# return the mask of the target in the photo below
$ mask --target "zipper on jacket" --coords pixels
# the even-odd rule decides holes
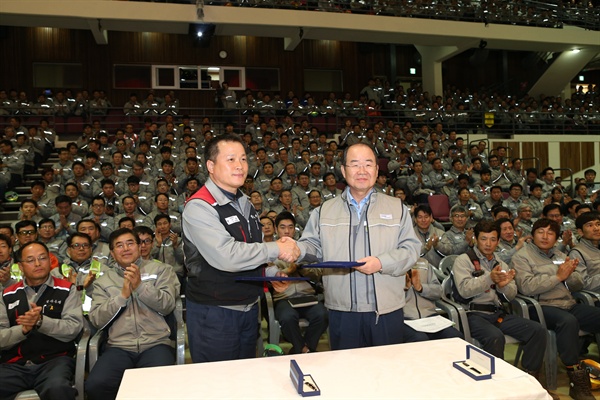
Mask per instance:
[[[366,206],[365,213],[365,221],[364,225],[365,233],[365,237],[367,245],[368,253],[369,256],[372,256],[370,241],[369,229],[368,218],[368,213],[371,199],[370,199]],[[376,316],[375,325],[379,324],[378,323],[380,314],[379,315],[378,307],[376,287],[375,280],[375,274],[371,274],[371,278],[373,282],[373,286],[375,305],[376,309],[375,312]]]
[[[349,213],[349,227],[348,242],[349,258],[349,262],[354,260],[352,249],[352,218],[353,212],[350,204],[347,201],[346,203]],[[349,281],[350,307],[352,310],[353,302],[353,296],[352,285],[354,278],[355,269],[351,269],[349,276]]]

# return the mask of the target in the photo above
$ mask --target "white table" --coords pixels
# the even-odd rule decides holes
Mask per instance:
[[[452,367],[452,362],[465,359],[467,343],[459,338],[433,341],[339,351],[333,351],[296,355],[209,363],[127,370],[125,374],[117,396],[118,400],[153,399],[301,399],[289,379],[290,359],[296,359],[304,374],[311,374],[321,390],[321,395],[315,399],[451,399],[549,399],[548,394],[534,378],[502,360],[496,359],[496,373],[492,380],[476,381]]]

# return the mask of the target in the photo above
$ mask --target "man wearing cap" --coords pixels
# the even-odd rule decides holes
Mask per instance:
[[[581,238],[576,246],[570,252],[568,257],[579,260],[577,270],[583,279],[584,289],[600,294],[600,214],[596,212],[586,212],[579,216],[575,221],[578,233]]]

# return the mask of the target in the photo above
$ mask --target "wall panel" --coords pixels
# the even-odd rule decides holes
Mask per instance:
[[[542,169],[552,164],[549,159],[549,154],[548,143],[546,142],[538,142],[534,144],[534,155],[540,159],[540,168]],[[525,151],[524,154],[526,154]]]
[[[101,89],[106,91],[110,100],[116,105],[126,103],[130,91],[113,89],[113,64],[220,65],[229,66],[274,67],[280,68],[282,94],[292,89],[296,94],[303,95],[303,68],[339,69],[343,71],[344,90],[356,95],[367,83],[368,78],[376,75],[408,79],[408,69],[415,66],[419,72],[418,54],[413,46],[392,46],[385,44],[303,40],[294,51],[285,51],[283,38],[231,37],[213,36],[207,47],[195,47],[193,38],[188,35],[108,31],[108,45],[97,45],[90,31],[47,28],[6,27],[7,35],[0,40],[0,54],[7,55],[12,62],[0,62],[0,88],[25,90],[32,99],[41,88],[33,88],[31,63],[36,62],[77,62],[83,65],[84,87],[89,90]],[[181,91],[177,94],[183,104],[190,106],[207,107],[213,104],[213,94],[209,91]],[[497,56],[492,56],[481,77],[489,76],[488,81],[494,82],[497,76],[496,67]],[[395,51],[396,61],[396,70],[391,72],[390,51]],[[227,59],[220,59],[218,54],[222,49],[228,53]],[[313,93],[318,98],[327,93]],[[469,84],[459,83],[463,88]],[[462,66],[460,59],[456,65]]]
[[[581,162],[581,143],[577,142],[571,143],[562,143],[560,149],[561,156],[560,163],[560,168],[569,168],[574,171],[580,170]],[[571,175],[566,171],[561,171],[560,175],[564,177]]]
[[[581,142],[581,149],[580,153],[581,155],[581,163],[578,170],[586,169],[598,163],[598,161],[594,159],[594,148],[599,142]]]
[[[521,148],[523,156],[522,158],[526,158],[535,157],[534,152],[534,143],[530,142],[522,142],[521,144]],[[535,160],[524,160],[522,164],[524,169],[530,168],[532,167],[536,167]]]

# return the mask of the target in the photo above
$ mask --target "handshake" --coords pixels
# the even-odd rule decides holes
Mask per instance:
[[[296,243],[294,239],[287,237],[283,237],[276,241],[279,249],[279,253],[278,257],[279,259],[289,263],[295,262],[300,256],[300,250]]]

